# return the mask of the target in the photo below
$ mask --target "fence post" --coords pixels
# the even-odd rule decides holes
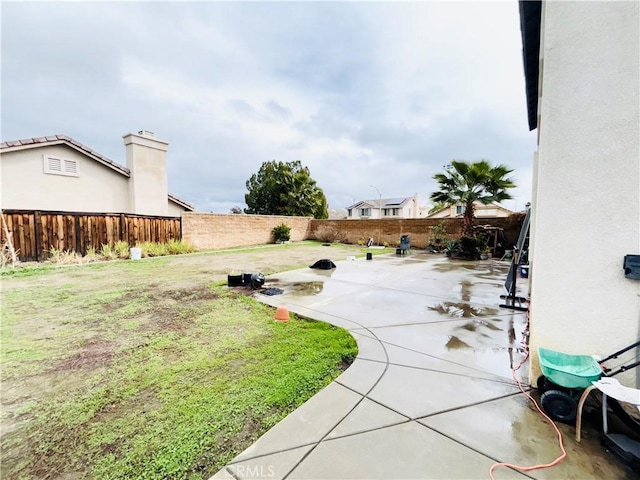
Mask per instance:
[[[41,211],[34,211],[34,225],[35,247],[35,253],[36,261],[40,262],[43,248],[42,242],[43,242],[42,234],[42,230]]]
[[[126,224],[125,215],[121,213],[120,216],[120,240],[122,241],[126,241],[129,245],[128,234],[125,233]]]
[[[79,215],[74,215],[74,224],[75,234],[76,252],[80,255],[85,255],[87,251],[83,251],[82,238],[82,233],[80,227],[80,220]]]

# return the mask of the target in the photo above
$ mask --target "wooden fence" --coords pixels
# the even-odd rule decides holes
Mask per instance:
[[[21,261],[42,261],[49,257],[49,251],[52,247],[58,250],[69,250],[85,255],[88,249],[93,247],[99,250],[103,244],[113,245],[116,241],[124,241],[133,246],[138,242],[152,241],[157,242],[166,242],[171,239],[181,240],[181,219],[176,217],[164,217],[111,213],[88,213],[12,210],[4,210],[3,214],[15,248]],[[4,227],[1,236],[3,245],[5,241]]]

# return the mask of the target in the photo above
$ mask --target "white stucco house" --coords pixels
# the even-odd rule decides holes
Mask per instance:
[[[66,135],[57,135],[4,142],[0,143],[0,205],[1,209],[109,213],[125,213],[162,216],[181,216],[182,212],[195,210],[192,205],[167,192],[167,143],[157,139],[153,133],[141,130],[138,134],[129,133],[123,136],[126,153],[126,167],[119,164]]]
[[[488,204],[486,205],[480,202],[474,202],[474,211],[475,217],[479,219],[486,218],[501,218],[508,217],[514,213],[514,212],[498,204],[494,203]],[[462,218],[464,214],[465,208],[465,204],[456,204],[458,205],[447,206],[426,216],[426,218],[432,219],[451,218]]]
[[[404,197],[369,200],[362,200],[347,207],[347,219],[381,219],[420,218],[420,209],[418,195],[410,197]]]
[[[640,337],[640,280],[631,279],[622,268],[625,255],[640,254],[640,14],[638,1],[597,2],[528,1],[519,3],[527,95],[529,127],[538,131],[537,151],[534,155],[533,199],[530,244],[530,311],[531,383],[539,376],[537,348],[544,347],[569,353],[607,355],[633,343]],[[640,386],[640,368],[617,377],[629,386]]]

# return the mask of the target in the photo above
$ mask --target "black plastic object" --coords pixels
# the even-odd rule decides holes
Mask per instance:
[[[640,255],[625,255],[624,260],[623,266],[626,278],[640,280]]]
[[[272,296],[276,295],[280,295],[284,293],[284,290],[274,287],[270,287],[272,288],[268,288],[261,292],[263,295]]]
[[[571,425],[575,423],[578,403],[575,398],[568,393],[558,390],[547,390],[541,397],[541,403],[544,409],[552,419]]]
[[[244,280],[244,276],[242,275],[228,275],[228,286],[231,287],[236,287],[243,286],[245,285]]]
[[[251,280],[250,285],[252,289],[258,289],[262,287],[264,285],[265,281],[265,276],[261,273],[253,273],[255,274],[251,274]]]
[[[311,264],[310,268],[327,270],[331,269],[336,268],[336,265],[329,259],[322,259],[315,262],[312,266]]]
[[[366,257],[367,260],[372,260],[373,256],[371,252],[367,252]]]

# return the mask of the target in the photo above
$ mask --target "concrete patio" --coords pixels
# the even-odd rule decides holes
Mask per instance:
[[[416,253],[404,258],[391,255],[375,256],[372,260],[340,261],[333,271],[302,269],[268,277],[266,286],[281,287],[286,293],[273,297],[258,295],[259,299],[274,306],[285,305],[294,313],[343,327],[356,338],[359,348],[358,358],[346,372],[260,438],[212,478],[366,479],[370,478],[401,479],[489,478],[489,468],[495,461],[535,466],[553,461],[560,453],[555,433],[526,400],[512,378],[511,367],[523,360],[522,335],[527,320],[524,313],[498,308],[508,264],[495,261],[467,262],[450,260],[440,256]],[[522,473],[503,467],[496,469],[495,478],[577,479],[632,478],[634,474],[600,446],[598,429],[586,427],[581,444],[574,442],[574,427],[561,425],[569,458],[556,467]],[[526,365],[519,374],[526,374]]]

